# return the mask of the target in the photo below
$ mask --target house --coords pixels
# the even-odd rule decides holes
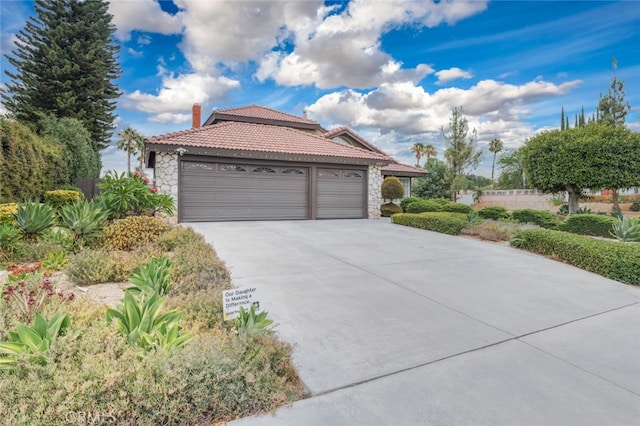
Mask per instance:
[[[381,201],[380,189],[383,178],[391,175],[399,177],[405,184],[405,193],[409,193],[411,178],[425,175],[426,171],[398,163],[385,153],[346,127],[328,131],[315,121],[256,105],[228,109],[214,110],[201,127],[201,107],[196,104],[193,108],[193,125],[191,129],[148,138],[145,142],[145,150],[148,166],[154,170],[154,182],[161,192],[171,194],[177,205],[177,220],[181,222],[241,220],[337,219],[344,218],[379,218]]]

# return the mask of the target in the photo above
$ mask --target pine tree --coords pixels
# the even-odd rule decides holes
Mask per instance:
[[[7,59],[15,68],[16,72],[4,71],[11,81],[1,95],[7,110],[15,115],[17,119],[31,125],[36,125],[40,113],[50,114],[60,118],[77,118],[91,134],[92,147],[97,153],[108,146],[113,128],[115,100],[119,95],[118,87],[112,82],[122,73],[116,57],[119,49],[113,37],[116,28],[112,25],[107,3],[101,0],[35,0],[35,16],[30,17],[25,26],[16,36],[19,42]]]
[[[561,130],[565,130],[565,118],[564,107],[562,107],[561,112]]]
[[[442,134],[445,140],[446,149],[444,154],[450,169],[453,184],[452,185],[454,201],[457,199],[457,193],[461,190],[465,189],[466,180],[465,175],[467,171],[474,170],[478,165],[483,151],[477,150],[474,136],[468,136],[468,121],[462,114],[461,108],[454,108],[450,119],[449,126],[450,131],[448,135],[444,133],[444,127],[442,130]]]

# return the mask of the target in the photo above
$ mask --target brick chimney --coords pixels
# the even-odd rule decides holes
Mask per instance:
[[[201,105],[197,103],[193,105],[192,110],[192,128],[199,128],[201,125]]]

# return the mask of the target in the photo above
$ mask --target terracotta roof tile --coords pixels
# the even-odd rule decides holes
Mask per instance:
[[[382,173],[385,175],[396,175],[400,176],[404,174],[408,176],[418,176],[416,175],[424,176],[428,174],[426,170],[419,168],[399,163],[394,162],[387,165],[381,168]]]
[[[288,127],[228,121],[216,124],[153,137],[146,140],[147,144],[206,148],[215,149],[310,156],[315,157],[326,157],[349,158],[364,160],[380,163],[387,163],[393,160],[389,157],[379,153],[345,145],[322,137]]]
[[[305,124],[320,125],[315,121],[311,120],[257,105],[249,105],[247,106],[215,110],[214,109],[213,114],[217,113],[227,115],[242,117],[246,117],[263,119]]]

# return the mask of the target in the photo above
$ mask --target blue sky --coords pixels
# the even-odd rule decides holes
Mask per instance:
[[[617,77],[624,82],[627,99],[633,107],[626,124],[640,132],[640,7],[637,1],[435,1],[377,1],[326,2],[313,0],[290,2],[283,1],[113,0],[109,6],[116,26],[123,74],[117,82],[123,94],[118,103],[116,132],[130,125],[148,137],[191,127],[191,106],[195,101],[203,105],[203,120],[212,110],[256,103],[301,116],[304,111],[327,128],[345,124],[404,163],[416,163],[408,148],[415,142],[434,143],[442,158],[443,140],[439,129],[446,128],[452,107],[461,107],[482,148],[493,138],[501,138],[507,147],[518,147],[538,130],[558,127],[561,106],[571,118],[584,106],[586,114],[594,112],[600,93],[606,93],[612,77],[612,57],[617,57]],[[31,1],[2,1],[1,6],[2,54],[13,49],[14,35],[33,11]],[[103,152],[104,170],[126,168],[125,155],[112,147]],[[490,175],[491,157],[487,152],[476,173]],[[3,56],[2,69],[9,65]],[[3,72],[0,83],[8,81]]]

